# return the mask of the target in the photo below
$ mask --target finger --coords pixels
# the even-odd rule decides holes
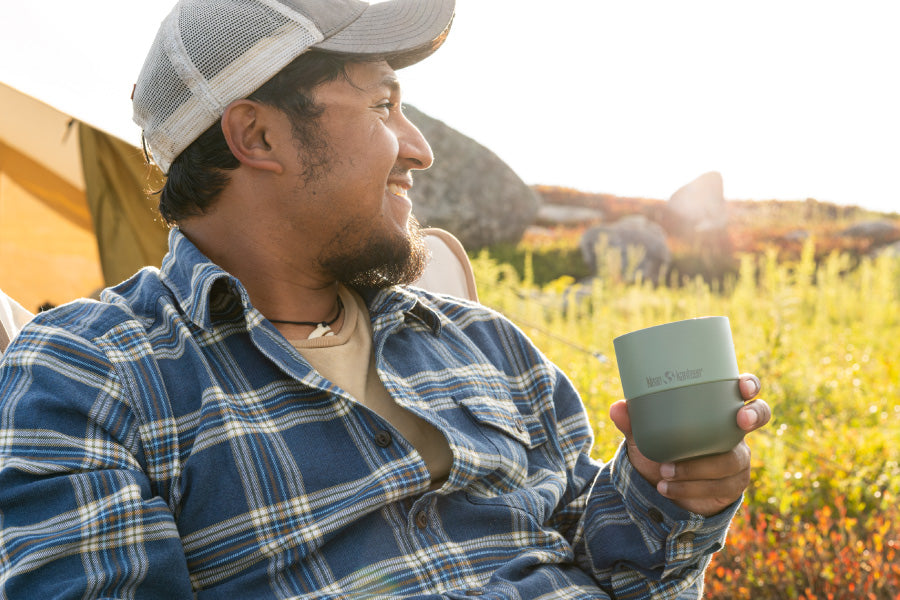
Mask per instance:
[[[728,477],[749,469],[751,462],[751,454],[749,446],[742,440],[735,448],[728,452],[672,463],[666,463],[660,466],[660,475],[664,480],[672,482],[680,482],[700,480],[715,480]]]
[[[656,486],[659,493],[686,509],[699,514],[708,515],[716,514],[740,498],[750,481],[750,451],[747,445],[742,442],[732,452],[675,463],[668,463],[660,466],[660,471],[663,476]]]
[[[609,411],[610,418],[616,426],[626,437],[630,438],[632,434],[631,426],[627,408],[627,404],[625,400],[621,399],[612,404]]]
[[[713,514],[730,505],[739,498],[749,484],[750,478],[750,468],[728,476],[715,479],[679,481],[662,480],[656,485],[659,493],[689,510],[702,514]]]
[[[659,470],[659,463],[653,461],[643,455],[638,448],[634,440],[627,408],[626,400],[620,400],[611,405],[609,413],[611,419],[616,426],[625,436],[625,445],[629,461],[635,470],[646,480],[655,486],[660,481]]]
[[[761,382],[754,374],[742,374],[740,377],[740,389],[742,397],[746,400],[751,400],[761,391]]]
[[[739,409],[737,416],[737,423],[740,428],[747,432],[752,431],[761,427],[768,423],[771,418],[771,410],[767,403],[761,399],[756,399],[749,402]]]

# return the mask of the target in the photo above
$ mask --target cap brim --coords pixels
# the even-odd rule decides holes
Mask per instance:
[[[342,30],[314,46],[322,50],[343,53],[384,56],[393,69],[399,69],[413,64],[427,57],[440,47],[448,34],[454,16],[455,0],[391,0],[370,5],[359,18]]]

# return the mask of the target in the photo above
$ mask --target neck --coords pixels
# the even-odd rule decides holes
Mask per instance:
[[[343,311],[343,303],[339,294],[336,299],[335,316],[329,320],[317,321],[304,321],[292,320],[269,318],[269,321],[276,324],[295,325],[322,328],[329,328],[336,323],[341,316]]]
[[[248,292],[252,304],[265,316],[287,321],[324,323],[335,317],[339,286],[335,280],[308,268],[313,261],[302,256],[290,256],[291,261],[285,258],[286,253],[278,250],[281,245],[266,243],[271,237],[236,225],[218,226],[217,222],[204,216],[179,224],[181,231],[197,248],[216,264],[239,280]]]

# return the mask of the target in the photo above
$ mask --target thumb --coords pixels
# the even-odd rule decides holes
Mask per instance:
[[[631,437],[632,431],[627,406],[626,400],[620,399],[611,405],[609,411],[610,418],[619,430],[627,437]]]
[[[637,447],[632,434],[631,424],[626,401],[622,399],[612,404],[609,411],[610,418],[616,426],[625,436],[625,445],[629,460],[638,473],[654,486],[660,481],[660,465],[643,456]]]

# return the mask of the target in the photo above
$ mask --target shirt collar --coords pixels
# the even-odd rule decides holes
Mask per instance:
[[[163,259],[160,270],[162,279],[170,289],[188,319],[204,330],[212,329],[214,319],[226,316],[233,317],[237,311],[245,312],[251,308],[249,296],[240,281],[207,258],[178,228],[171,228],[169,235],[169,251]]]
[[[368,307],[374,323],[387,318],[392,314],[400,311],[411,317],[422,321],[436,336],[441,334],[441,319],[437,310],[428,302],[426,297],[403,286],[395,286],[381,290],[360,292]]]

